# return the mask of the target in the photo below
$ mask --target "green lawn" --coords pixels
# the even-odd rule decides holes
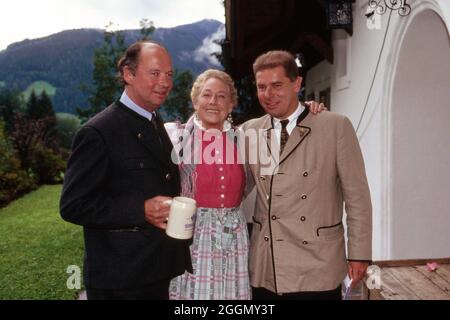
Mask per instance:
[[[44,186],[33,192],[15,201],[8,206],[0,210],[0,299],[75,299],[79,290],[69,290],[66,283],[70,274],[66,273],[69,265],[76,265],[82,268],[83,247],[82,228],[63,221],[59,215],[58,206],[61,189],[61,185],[54,186]]]

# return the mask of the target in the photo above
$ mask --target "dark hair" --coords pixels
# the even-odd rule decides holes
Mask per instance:
[[[131,71],[134,76],[138,66],[140,53],[142,48],[145,44],[154,44],[164,48],[163,46],[156,42],[151,40],[143,40],[134,43],[128,47],[126,51],[122,57],[118,60],[117,66],[118,72],[117,77],[119,81],[123,86],[127,84],[124,78],[124,67],[128,67]]]
[[[253,65],[253,70],[255,77],[257,72],[267,69],[271,69],[280,66],[284,68],[286,75],[291,81],[295,81],[299,75],[298,68],[294,56],[290,53],[286,51],[280,50],[272,50],[274,51],[269,51],[259,56],[255,61]]]

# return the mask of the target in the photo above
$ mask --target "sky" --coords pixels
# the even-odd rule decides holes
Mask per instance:
[[[144,18],[154,22],[155,27],[171,27],[194,22],[204,19],[214,19],[224,23],[225,19],[222,0],[4,0],[1,5],[0,18],[0,51],[6,48],[9,44],[27,39],[34,39],[50,35],[63,30],[83,28],[103,28],[112,21],[117,29],[139,29],[139,21]]]

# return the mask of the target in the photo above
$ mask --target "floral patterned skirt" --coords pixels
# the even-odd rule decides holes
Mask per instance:
[[[194,274],[186,272],[182,275],[172,279],[169,292],[170,299],[177,300],[242,300],[251,299],[251,293],[248,270],[248,259],[249,241],[246,221],[241,208],[197,208],[193,242],[190,248]]]

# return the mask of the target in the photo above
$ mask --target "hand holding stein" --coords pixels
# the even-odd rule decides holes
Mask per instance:
[[[196,212],[196,201],[193,199],[185,197],[176,197],[171,200],[167,200],[162,203],[170,205],[170,211],[167,223],[166,232],[167,235],[173,238],[180,239],[188,239],[192,238],[194,229],[194,222],[193,218]]]

